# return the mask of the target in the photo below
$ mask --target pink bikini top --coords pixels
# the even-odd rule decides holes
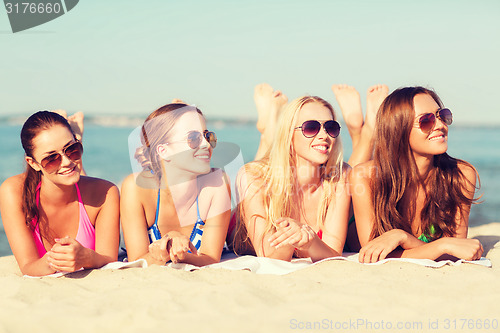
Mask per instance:
[[[77,190],[79,205],[79,225],[76,240],[83,246],[90,249],[95,250],[95,228],[91,223],[82,201],[80,192],[79,188],[77,184],[75,184]],[[35,229],[32,233],[40,258],[47,252],[43,244],[39,231],[39,227],[36,216],[31,222],[35,227]],[[41,182],[37,187],[36,202],[38,207],[40,199],[40,194]]]

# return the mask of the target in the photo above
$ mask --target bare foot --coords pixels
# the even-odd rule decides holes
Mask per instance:
[[[381,105],[384,100],[388,95],[389,89],[387,85],[383,84],[379,84],[370,87],[367,92],[367,111],[365,119],[365,123],[373,130],[375,126],[376,116]]]
[[[350,157],[348,162],[352,167],[372,159],[373,153],[374,135],[376,116],[380,106],[385,98],[388,94],[388,87],[385,85],[374,85],[367,90],[367,110],[365,119],[365,123],[362,128],[359,142],[357,146],[353,147],[353,152]]]
[[[270,85],[266,83],[256,85],[254,92],[254,99],[258,113],[257,128],[261,134],[260,144],[255,157],[255,161],[261,159],[266,153],[271,146],[278,119],[281,111],[288,101],[288,97],[280,91],[274,91]]]
[[[54,112],[59,114],[65,118],[66,118],[69,124],[75,135],[77,140],[81,141],[83,136],[84,128],[84,116],[83,112],[77,112],[74,114],[70,116],[68,116],[66,111],[61,109],[56,109],[58,110],[51,110]]]
[[[353,147],[355,147],[359,141],[360,136],[363,125],[363,116],[359,92],[354,87],[344,84],[332,85],[332,90],[334,93],[341,110],[345,122],[347,126],[353,143]]]
[[[254,91],[254,99],[258,114],[257,129],[263,134],[267,127],[272,127],[272,132],[274,132],[275,125],[283,106],[288,102],[288,98],[280,91],[275,91],[268,83],[257,84]]]

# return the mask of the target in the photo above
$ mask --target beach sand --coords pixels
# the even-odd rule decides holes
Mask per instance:
[[[22,277],[13,256],[0,257],[0,332],[151,332],[155,330],[167,332],[261,332],[328,331],[357,332],[373,331],[396,332],[398,325],[405,327],[407,332],[499,332],[500,327],[485,329],[486,319],[500,321],[498,306],[500,291],[500,223],[491,223],[470,229],[469,236],[479,238],[485,249],[485,256],[491,260],[493,268],[469,264],[431,268],[403,262],[389,262],[382,265],[370,266],[344,261],[328,261],[283,276],[261,275],[246,271],[231,271],[219,269],[207,269],[191,272],[156,266],[118,270],[98,270],[77,272],[60,278],[31,279]]]

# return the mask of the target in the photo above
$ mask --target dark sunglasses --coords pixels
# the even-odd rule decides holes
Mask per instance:
[[[430,133],[435,126],[436,122],[436,117],[440,119],[443,123],[447,125],[451,125],[453,120],[452,112],[446,108],[441,109],[437,110],[436,114],[432,113],[427,113],[422,115],[418,120],[419,124],[419,128],[425,133]]]
[[[62,150],[62,153],[54,153],[47,156],[42,159],[39,164],[49,173],[53,173],[59,169],[62,163],[62,155],[63,154],[67,156],[72,162],[76,162],[80,160],[83,153],[83,146],[80,141],[76,141]]]
[[[331,120],[322,123],[318,121],[314,120],[305,121],[301,126],[294,128],[296,129],[301,129],[303,134],[307,138],[312,138],[318,134],[322,126],[325,130],[327,134],[333,138],[335,138],[339,135],[341,127],[337,121]]]
[[[206,130],[202,133],[197,131],[193,131],[189,132],[186,140],[175,141],[169,143],[182,142],[187,142],[189,147],[192,149],[194,149],[198,148],[201,144],[202,140],[202,135],[208,143],[209,143],[212,148],[215,148],[217,143],[217,138],[215,133],[207,130]]]

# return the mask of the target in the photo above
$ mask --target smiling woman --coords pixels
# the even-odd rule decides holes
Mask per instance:
[[[229,223],[231,204],[229,183],[223,170],[210,168],[210,160],[217,141],[215,133],[207,130],[204,116],[198,108],[181,103],[172,103],[164,106],[151,113],[142,126],[141,135],[142,146],[136,150],[135,157],[142,165],[143,171],[129,176],[123,181],[121,207],[123,232],[129,260],[144,258],[151,264],[164,264],[169,261],[190,263],[199,266],[215,263],[220,260]]]
[[[238,221],[234,243],[237,252],[254,252],[258,255],[290,261],[294,256],[309,257],[314,261],[341,254],[346,238],[351,197],[348,191],[347,174],[349,166],[343,162],[342,146],[339,135],[340,129],[332,106],[321,98],[313,96],[304,96],[293,101],[284,108],[278,123],[271,146],[264,157],[243,167],[238,176],[237,183],[239,204],[235,216]]]
[[[27,164],[25,173],[8,178],[0,188],[0,208],[6,234],[21,271],[29,275],[47,275],[58,271],[71,272],[83,268],[96,268],[117,259],[119,236],[119,202],[118,189],[112,184],[104,180],[82,176],[82,159],[83,146],[76,138],[67,120],[55,112],[41,111],[34,114],[26,121],[21,131],[21,138]]]
[[[423,87],[407,87],[396,90],[385,99],[377,117],[377,123],[374,160],[356,166],[352,172],[351,181],[353,204],[361,250],[359,258],[360,262],[375,262],[389,256],[436,259],[442,256],[451,256],[462,259],[472,260],[479,259],[483,251],[481,244],[475,239],[467,239],[468,221],[471,204],[475,202],[474,196],[478,174],[474,167],[468,162],[450,157],[447,153],[448,145],[448,127],[452,122],[452,112],[444,107],[436,93]]]

